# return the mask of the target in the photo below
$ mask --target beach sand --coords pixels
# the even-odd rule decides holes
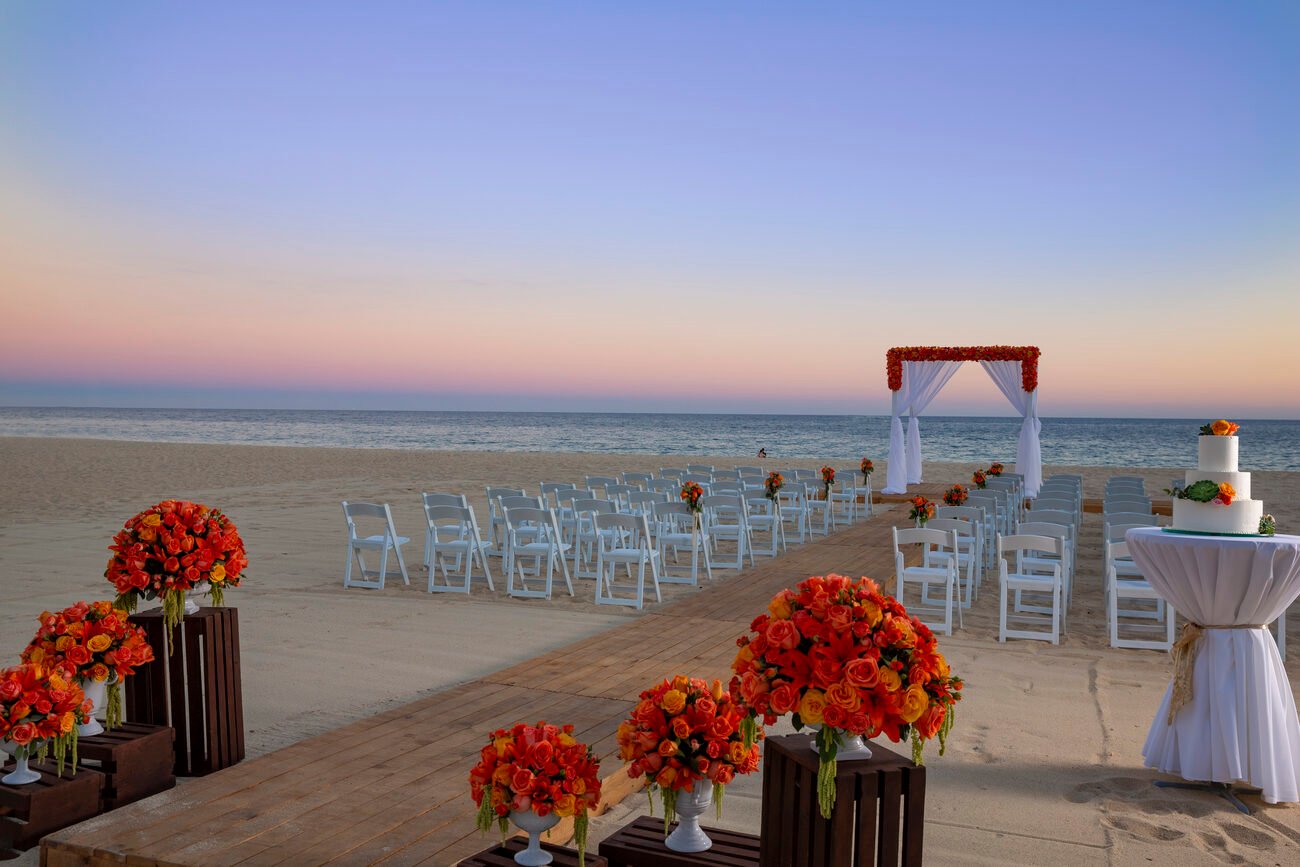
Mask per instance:
[[[589,581],[552,601],[507,599],[501,579],[494,594],[478,587],[470,597],[424,593],[420,491],[464,492],[483,516],[485,484],[535,488],[542,481],[686,464],[682,456],[408,451],[135,443],[85,440],[0,438],[4,482],[0,502],[0,660],[16,660],[42,610],[113,596],[103,574],[109,540],[127,517],[165,497],[193,499],[223,508],[241,528],[252,564],[244,587],[228,592],[227,602],[240,610],[248,751],[253,756],[604,630],[638,613],[595,607]],[[1257,815],[1244,817],[1213,796],[1153,788],[1139,752],[1170,672],[1165,653],[1109,649],[1100,586],[1100,518],[1089,515],[1084,524],[1081,563],[1069,634],[1058,648],[1039,642],[996,643],[996,585],[989,582],[958,635],[940,643],[968,688],[946,757],[928,748],[926,860],[937,864],[1150,863],[1300,863],[1300,807],[1253,804]],[[339,502],[344,499],[391,502],[399,532],[413,538],[406,551],[412,586],[391,582],[385,591],[343,590],[344,526]],[[1254,474],[1254,490],[1284,531],[1300,525],[1300,473]],[[758,829],[758,776],[731,786],[722,825],[752,832]],[[1171,469],[1068,468],[1085,476],[1085,496],[1098,497],[1108,475],[1139,473],[1156,492],[1182,471]],[[615,808],[592,827],[595,840],[646,808],[643,794]],[[965,481],[972,464],[926,464],[928,481]],[[1292,617],[1289,662],[1293,690],[1300,684],[1300,619]],[[755,463],[750,457],[703,456],[690,461],[724,466]],[[666,600],[693,590],[665,585]],[[895,510],[874,519],[904,523]]]

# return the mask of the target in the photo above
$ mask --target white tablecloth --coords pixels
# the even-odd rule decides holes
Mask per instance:
[[[1173,686],[1168,689],[1142,750],[1147,766],[1194,781],[1245,782],[1260,788],[1268,803],[1300,801],[1300,727],[1293,695],[1275,641],[1265,628],[1205,629],[1194,657],[1192,700],[1178,711],[1172,724],[1167,721]],[[1221,537],[1164,533],[1160,528],[1136,528],[1125,534],[1133,557],[1156,592],[1189,621],[1204,626],[1254,626],[1271,623],[1300,595],[1300,536]]]

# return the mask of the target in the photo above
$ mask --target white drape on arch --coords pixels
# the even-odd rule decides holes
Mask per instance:
[[[887,467],[885,493],[905,494],[907,485],[922,481],[922,457],[920,443],[919,416],[960,367],[959,361],[907,361],[903,363],[902,387],[892,393],[889,461]],[[981,365],[1024,419],[1019,436],[1015,472],[1024,476],[1026,496],[1036,496],[1041,485],[1041,423],[1037,414],[1037,391],[1025,392],[1022,387],[1021,372],[1022,363],[1018,361],[982,361]],[[901,419],[904,414],[909,415],[909,426],[905,437]]]

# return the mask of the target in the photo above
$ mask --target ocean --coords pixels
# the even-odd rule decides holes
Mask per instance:
[[[0,436],[42,436],[141,441],[367,448],[477,450],[525,452],[559,451],[670,454],[752,454],[764,446],[770,458],[856,460],[864,455],[881,460],[888,455],[888,417],[876,416],[761,415],[261,410],[115,409],[0,407]],[[1194,467],[1197,428],[1207,420],[1043,418],[1041,440],[1044,463],[1058,465]],[[935,417],[922,418],[923,453],[926,460],[1013,463],[1020,420],[1013,417]],[[1241,465],[1244,470],[1300,470],[1300,421],[1233,419],[1241,424]]]

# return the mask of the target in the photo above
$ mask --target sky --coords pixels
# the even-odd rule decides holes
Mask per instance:
[[[40,405],[886,413],[884,355],[891,345],[1037,344],[1041,349],[1039,412],[1046,415],[1300,418],[1300,5],[1294,2],[881,3],[519,2],[102,3],[8,0],[0,15],[0,405]],[[935,414],[1012,412],[982,370],[968,364],[928,410]]]

